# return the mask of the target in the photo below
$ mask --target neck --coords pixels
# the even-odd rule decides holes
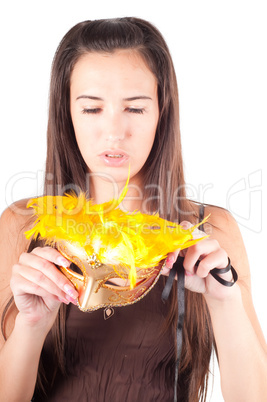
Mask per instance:
[[[126,182],[113,182],[109,181],[104,178],[91,178],[90,185],[90,196],[94,201],[95,204],[101,204],[109,201],[112,199],[118,199],[122,191],[125,186]],[[132,212],[135,210],[142,210],[143,192],[142,187],[139,183],[135,183],[134,180],[130,180],[128,185],[128,189],[127,194],[123,200],[120,205],[120,209],[126,212]]]

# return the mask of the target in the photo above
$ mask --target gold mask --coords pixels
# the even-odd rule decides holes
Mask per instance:
[[[188,248],[202,239],[193,239],[193,232],[202,222],[186,230],[176,223],[165,220],[156,215],[143,214],[139,212],[126,213],[117,208],[127,192],[127,183],[120,198],[103,204],[93,204],[91,200],[87,200],[83,192],[79,195],[47,196],[34,199],[28,203],[28,207],[33,207],[37,218],[34,227],[25,233],[27,238],[40,236],[48,244],[58,249],[62,255],[79,267],[80,273],[74,271],[70,268],[60,267],[61,270],[74,285],[79,294],[78,305],[82,311],[91,311],[106,307],[123,306],[135,303],[146,295],[153,287],[159,278],[164,259],[173,250]]]
[[[102,264],[97,258],[96,254],[89,256],[85,253],[84,249],[73,246],[70,242],[58,242],[57,248],[63,256],[73,263],[81,270],[81,274],[72,270],[72,269],[60,266],[60,269],[73,284],[79,293],[78,306],[82,311],[92,311],[100,308],[124,306],[134,303],[143,298],[154,286],[159,278],[161,269],[163,264],[159,264],[155,267],[143,269],[136,268],[136,283],[133,289],[130,285],[128,278],[128,270],[122,265],[116,265],[115,270],[113,265],[109,264]],[[118,282],[113,283],[114,279]]]

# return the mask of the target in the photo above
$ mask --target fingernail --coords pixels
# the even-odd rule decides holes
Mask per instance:
[[[174,258],[172,257],[168,257],[166,261],[166,265],[168,268],[172,268],[174,262]]]
[[[64,286],[64,290],[67,294],[68,295],[73,299],[75,300],[78,296],[78,292],[70,285],[69,284],[65,284]]]
[[[68,260],[61,256],[62,257],[58,257],[57,260],[58,265],[60,265],[64,267],[68,267],[70,264],[70,262]]]
[[[58,296],[58,300],[62,303],[64,303],[68,305],[68,304],[71,302],[65,299],[59,298]]]
[[[77,298],[76,297],[74,298],[68,295],[66,295],[66,299],[70,301],[68,302],[70,302],[75,305],[77,305]]]
[[[181,225],[184,230],[188,230],[189,228],[193,226],[190,222],[186,221],[184,221],[180,223],[180,227]]]

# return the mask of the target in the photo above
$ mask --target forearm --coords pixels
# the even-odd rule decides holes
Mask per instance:
[[[247,315],[243,306],[241,295],[237,286],[230,300],[224,301],[216,301],[206,298],[211,316],[212,323],[217,347],[221,377],[221,385],[224,398],[226,402],[236,401],[249,402],[261,402],[267,398],[267,359],[266,354],[262,347]]]
[[[39,329],[25,326],[18,314],[15,324],[14,330],[0,351],[0,379],[1,399],[6,402],[29,402],[33,396],[37,375],[40,356],[43,344],[46,334]]]

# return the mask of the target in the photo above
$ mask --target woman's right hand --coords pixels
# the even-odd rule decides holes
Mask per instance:
[[[20,319],[24,320],[26,325],[43,328],[43,330],[48,332],[51,328],[57,315],[61,302],[68,304],[71,302],[75,304],[78,294],[73,285],[61,272],[55,265],[69,266],[70,262],[61,255],[57,250],[50,247],[37,247],[32,252],[21,254],[18,263],[13,266],[10,284],[16,306],[19,311]]]

